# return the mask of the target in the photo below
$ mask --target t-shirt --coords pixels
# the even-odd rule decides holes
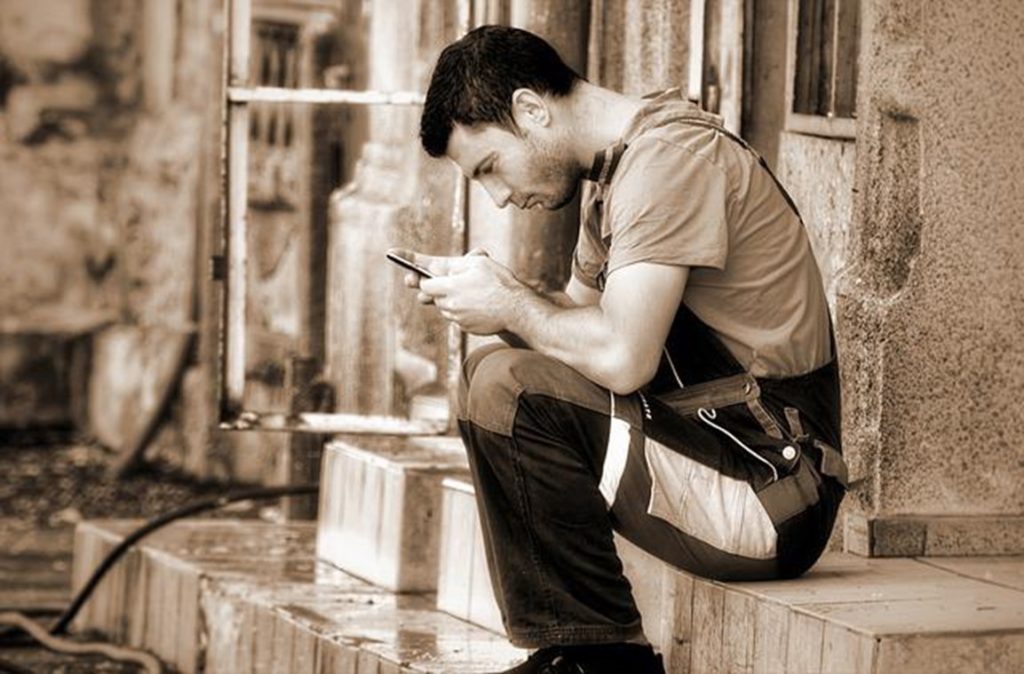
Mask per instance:
[[[619,146],[598,154],[591,180],[584,183],[580,233],[573,261],[573,274],[585,285],[600,289],[604,278],[622,267],[642,262],[689,267],[683,303],[712,329],[738,361],[756,376],[790,376],[804,373],[826,364],[831,357],[830,321],[820,273],[802,223],[775,182],[753,152],[708,124],[719,126],[721,120],[682,98],[676,89],[653,98],[630,122]]]

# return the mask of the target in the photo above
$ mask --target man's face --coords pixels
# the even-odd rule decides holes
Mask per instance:
[[[518,135],[492,124],[469,127],[456,124],[450,137],[447,154],[461,169],[465,175],[479,182],[486,190],[500,209],[510,202],[521,209],[540,207],[550,210],[559,209],[571,201],[577,190],[582,173],[572,157],[565,139],[550,131],[536,133],[525,129]]]

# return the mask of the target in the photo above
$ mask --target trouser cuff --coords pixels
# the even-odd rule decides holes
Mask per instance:
[[[553,646],[586,645],[625,642],[644,635],[640,620],[628,626],[609,626],[605,625],[585,626],[558,626],[510,631],[508,635],[510,642],[515,646],[522,648],[535,649]]]

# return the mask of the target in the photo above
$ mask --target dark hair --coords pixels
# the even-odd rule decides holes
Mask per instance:
[[[426,97],[420,124],[420,138],[425,151],[436,158],[444,155],[455,124],[470,126],[480,123],[492,123],[509,130],[519,132],[511,111],[512,95],[518,88],[528,88],[538,93],[559,97],[567,95],[581,76],[565,64],[553,47],[541,38],[527,31],[505,26],[490,25],[478,27],[443,50],[434,69]]]

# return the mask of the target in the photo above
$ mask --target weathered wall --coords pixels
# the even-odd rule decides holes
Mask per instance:
[[[44,313],[52,331],[84,314],[102,313],[118,324],[95,334],[87,429],[107,446],[124,447],[154,407],[167,359],[194,321],[193,296],[200,214],[215,192],[201,186],[200,169],[212,148],[208,141],[213,86],[220,74],[208,65],[219,60],[213,37],[218,25],[213,0],[163,5],[175,26],[167,26],[176,40],[169,52],[147,52],[147,12],[155,7],[136,0],[13,0],[0,4],[0,218],[5,243],[0,248],[0,310],[15,331],[30,329]]]
[[[8,318],[47,304],[62,304],[73,307],[115,307],[118,291],[109,272],[117,233],[114,223],[100,220],[100,186],[105,167],[111,162],[115,147],[101,133],[103,109],[100,98],[111,90],[102,73],[90,72],[82,66],[97,38],[88,1],[39,3],[16,0],[0,4],[0,204],[0,222],[4,243],[0,248],[0,312]]]
[[[839,290],[839,324],[844,376],[846,445],[865,481],[855,492],[857,507],[868,516],[900,514],[1024,514],[1024,411],[1017,393],[1024,384],[1024,296],[1019,287],[1024,265],[1024,194],[1017,183],[1022,151],[1019,139],[1024,123],[1024,54],[1019,47],[1024,28],[1024,5],[1014,0],[977,4],[951,0],[927,3],[878,0],[864,3],[865,28],[860,75],[856,215],[850,257],[856,263]]]
[[[589,78],[596,83],[627,94],[642,95],[657,90],[677,86],[685,88],[687,84],[690,0],[605,0],[594,3],[589,65]]]

